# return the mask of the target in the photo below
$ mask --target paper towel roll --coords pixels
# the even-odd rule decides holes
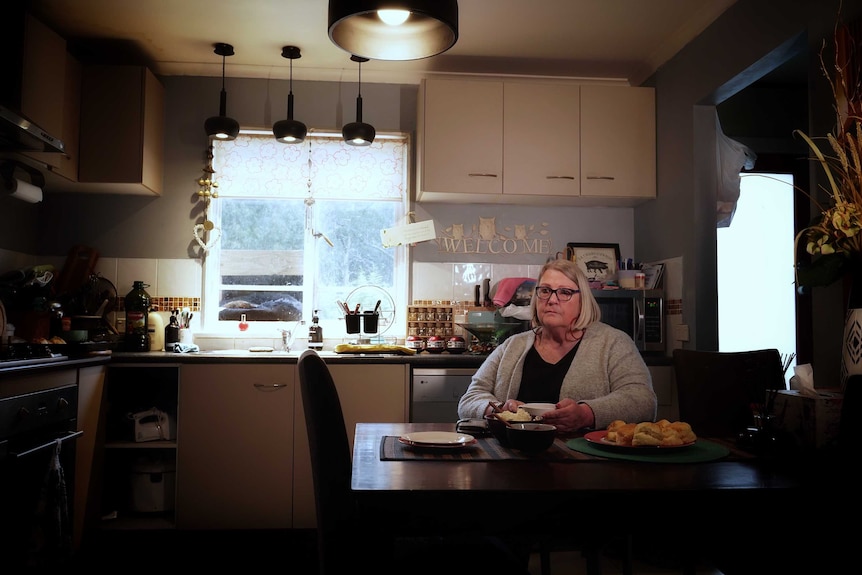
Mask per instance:
[[[5,182],[5,188],[10,197],[16,198],[31,203],[36,203],[41,202],[43,198],[42,189],[32,184],[20,180],[15,177]]]

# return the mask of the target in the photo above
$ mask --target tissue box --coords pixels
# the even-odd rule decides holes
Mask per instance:
[[[776,396],[773,411],[778,429],[787,432],[793,436],[800,447],[818,449],[835,447],[837,443],[843,394],[836,391],[817,390],[817,397],[810,397],[797,390],[779,390]]]

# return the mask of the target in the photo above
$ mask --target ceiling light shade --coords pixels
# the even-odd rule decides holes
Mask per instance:
[[[237,121],[227,116],[226,111],[225,70],[225,57],[234,55],[234,50],[231,45],[223,43],[215,43],[214,53],[221,56],[223,60],[222,77],[222,88],[220,94],[220,102],[219,115],[208,118],[205,122],[205,130],[208,136],[221,140],[232,140],[236,138],[239,132],[239,125]]]
[[[367,146],[371,144],[375,137],[376,133],[375,129],[372,125],[362,122],[361,72],[361,63],[369,59],[353,55],[350,60],[357,62],[359,66],[359,73],[358,94],[356,104],[356,121],[345,125],[342,130],[343,139],[348,145],[357,146]]]
[[[295,46],[285,46],[282,50],[282,57],[286,58],[290,60],[290,84],[287,108],[287,119],[276,122],[273,126],[273,133],[276,139],[283,143],[293,144],[303,142],[307,134],[307,126],[301,122],[294,120],[293,116],[294,106],[294,96],[292,90],[292,61],[301,57],[300,49]]]
[[[454,45],[458,38],[458,0],[330,0],[328,12],[329,36],[332,42],[350,54],[376,60],[413,60],[431,57],[446,51]],[[405,19],[399,25],[398,21],[406,15]]]

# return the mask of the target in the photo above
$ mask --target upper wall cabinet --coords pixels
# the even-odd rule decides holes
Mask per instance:
[[[81,190],[121,194],[161,195],[163,187],[165,95],[163,86],[150,70],[141,66],[85,65],[82,74],[82,83],[79,182],[88,185]]]
[[[614,86],[581,86],[570,83],[520,80],[448,79],[429,79],[422,82],[419,94],[417,173],[417,202],[528,204],[594,206],[631,206],[655,197],[655,127],[654,94],[652,89]]]
[[[612,198],[627,197],[644,200],[656,198],[655,96],[652,88],[602,86],[590,85],[581,87],[581,135],[580,139],[581,181],[581,196],[596,198]]]

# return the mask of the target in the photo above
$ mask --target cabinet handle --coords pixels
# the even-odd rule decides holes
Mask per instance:
[[[546,179],[560,179],[573,180],[576,179],[572,176],[546,176]]]
[[[56,446],[58,442],[63,442],[80,437],[85,432],[81,431],[70,432],[66,435],[59,438],[21,452],[9,452],[12,457],[20,458],[49,448]]]
[[[471,177],[493,177],[495,178],[499,176],[497,174],[487,173],[469,173],[468,176]]]
[[[586,179],[589,180],[613,180],[616,178],[612,176],[587,176]]]
[[[279,389],[287,387],[287,384],[277,384],[279,383],[265,384],[255,383],[254,386],[258,391],[267,392],[271,392],[276,391]]]

